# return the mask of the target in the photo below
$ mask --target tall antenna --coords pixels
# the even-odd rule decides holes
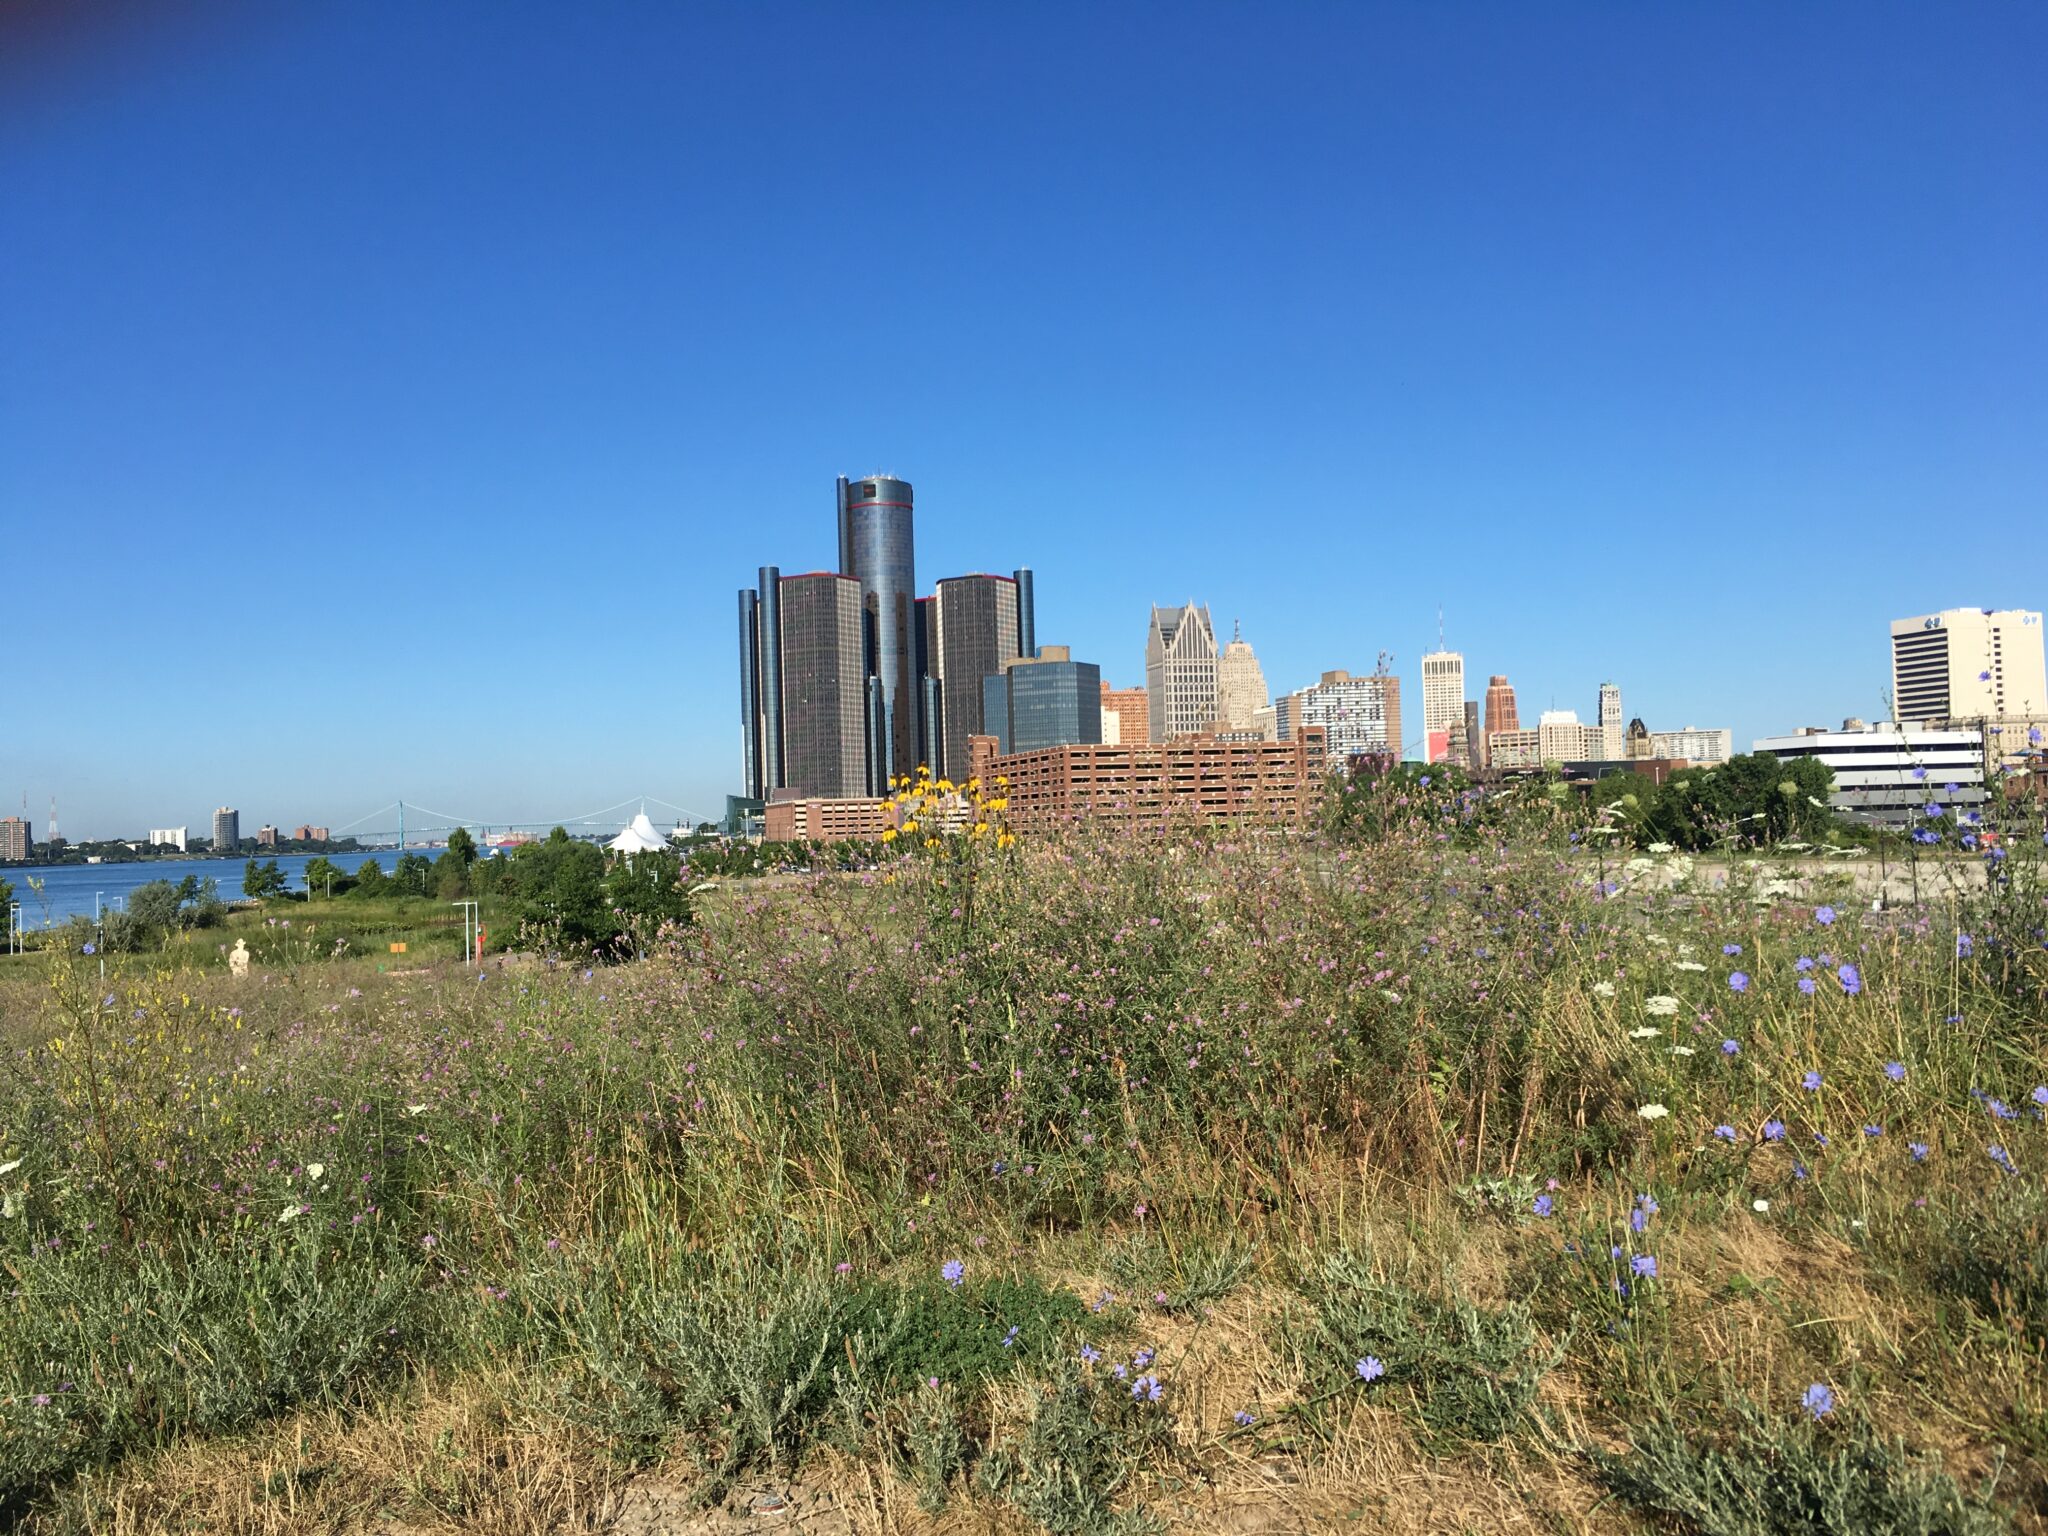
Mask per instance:
[[[1444,625],[1444,610],[1440,604],[1439,609],[1439,648],[1440,652],[1447,649]]]
[[[50,800],[47,841],[54,844],[58,839],[57,798],[53,793]]]

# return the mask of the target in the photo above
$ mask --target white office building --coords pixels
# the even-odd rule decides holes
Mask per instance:
[[[1424,755],[1426,761],[1437,761],[1441,751],[1447,751],[1449,736],[1454,727],[1462,729],[1465,722],[1464,658],[1461,653],[1442,650],[1422,656]],[[1435,739],[1440,735],[1444,738],[1442,748]]]
[[[1852,818],[1899,827],[1932,823],[1927,808],[1938,805],[1945,817],[1980,808],[1990,797],[1985,785],[1983,735],[1976,729],[1936,729],[1898,722],[1850,723],[1835,731],[1809,727],[1792,734],[1755,740],[1752,750],[1788,761],[1803,757],[1819,758],[1834,774],[1831,806]]]
[[[1649,757],[1659,759],[1679,759],[1698,764],[1716,764],[1728,762],[1732,757],[1732,728],[1704,729],[1689,725],[1680,730],[1653,732],[1649,735]]]

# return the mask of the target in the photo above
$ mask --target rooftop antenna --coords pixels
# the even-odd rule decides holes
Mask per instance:
[[[1444,622],[1444,610],[1440,604],[1439,609],[1439,648],[1440,652],[1446,649]]]

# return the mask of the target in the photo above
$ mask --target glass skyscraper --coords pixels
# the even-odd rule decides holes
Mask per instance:
[[[918,762],[920,691],[916,665],[916,593],[912,485],[886,475],[853,480],[841,476],[837,483],[840,572],[858,581],[865,614],[866,672],[881,681],[882,749],[869,767],[869,780],[884,783],[890,775],[912,771]]]

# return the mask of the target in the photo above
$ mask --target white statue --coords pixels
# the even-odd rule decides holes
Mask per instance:
[[[238,938],[234,948],[227,958],[231,972],[237,980],[247,977],[251,959],[245,940]]]

